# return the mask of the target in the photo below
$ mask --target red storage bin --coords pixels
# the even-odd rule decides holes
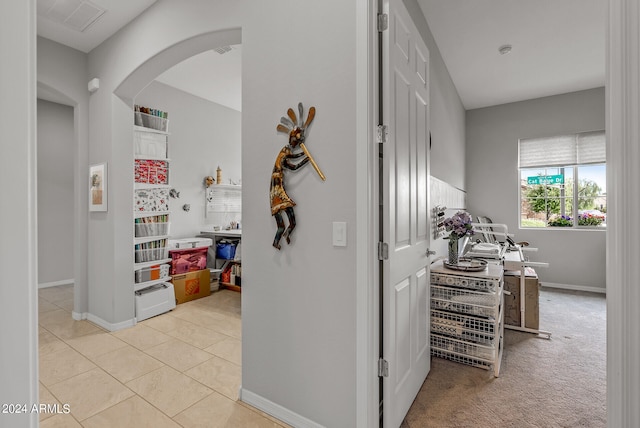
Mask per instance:
[[[207,253],[208,247],[203,247],[199,248],[177,249],[168,250],[171,258],[172,258],[170,275],[174,275],[206,269],[207,265]]]

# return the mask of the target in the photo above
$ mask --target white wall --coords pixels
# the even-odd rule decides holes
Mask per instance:
[[[36,9],[34,0],[18,2],[0,2],[0,14],[5,20],[0,28],[0,50],[4,55],[0,67],[4,79],[0,80],[0,123],[5,137],[13,141],[25,141],[25,146],[0,144],[0,180],[17,184],[8,188],[13,210],[0,210],[0,229],[3,239],[0,243],[0,299],[13,302],[0,312],[0,329],[3,339],[13,345],[0,347],[0,375],[5,382],[0,387],[0,402],[37,403],[37,343],[36,286],[37,282],[36,249],[35,137],[36,129],[35,23]],[[637,426],[640,419],[638,405],[638,368],[637,307],[640,301],[637,287],[633,287],[633,279],[638,277],[639,250],[636,236],[627,233],[624,225],[634,221],[638,210],[637,190],[632,182],[625,183],[625,173],[631,172],[637,175],[638,154],[637,147],[638,103],[635,82],[638,78],[637,61],[628,61],[629,55],[637,55],[637,38],[633,26],[622,25],[631,16],[638,21],[633,4],[619,0],[611,0],[609,51],[608,60],[612,72],[608,79],[608,132],[615,137],[609,142],[608,151],[613,157],[611,165],[616,173],[610,175],[609,196],[621,209],[609,213],[616,219],[613,233],[619,233],[607,242],[609,254],[615,253],[611,261],[616,265],[609,272],[609,312],[612,323],[608,333],[612,340],[608,340],[608,387],[609,427]],[[37,427],[37,414],[11,415],[11,427]],[[635,100],[629,100],[627,94],[635,94]],[[17,283],[24,283],[26,287],[12,287]]]
[[[36,163],[36,6],[34,0],[16,2],[0,2],[0,52],[2,56],[0,64],[0,126],[3,140],[0,144],[0,181],[3,185],[3,201],[0,213],[0,300],[3,304],[0,314],[0,335],[2,342],[0,349],[0,404],[23,403],[29,406],[38,403],[37,247]],[[0,414],[0,425],[18,428],[38,426],[38,413]]]
[[[73,160],[74,142],[73,108],[63,105],[38,99],[38,173],[38,284],[56,283],[64,281],[73,281],[74,269],[74,224],[73,220],[74,192]]]
[[[89,240],[102,243],[100,248],[89,248],[90,309],[99,318],[116,327],[133,317],[132,279],[131,184],[131,104],[143,81],[133,72],[160,51],[168,55],[154,59],[150,64],[161,66],[148,73],[149,80],[184,58],[172,48],[187,38],[196,44],[210,31],[242,27],[243,61],[242,155],[243,185],[243,396],[259,397],[300,417],[328,427],[356,427],[356,282],[356,181],[356,143],[358,135],[367,135],[367,129],[357,129],[356,20],[356,1],[333,0],[322,2],[288,0],[269,4],[256,0],[232,2],[193,1],[190,8],[181,3],[160,0],[145,13],[88,55],[90,75],[101,76],[101,89],[91,96],[91,162],[108,161],[110,170],[109,213],[90,216]],[[268,186],[275,156],[288,139],[274,130],[281,116],[299,101],[316,107],[318,112],[306,142],[328,178],[323,183],[309,167],[287,177],[287,189],[298,205],[296,209],[298,224],[290,245],[277,252],[271,245],[276,228],[269,209]],[[331,246],[331,221],[347,221],[349,246],[343,249]],[[189,22],[189,26],[176,26],[174,22]]]
[[[640,205],[638,186],[640,182],[640,153],[638,141],[640,134],[640,92],[637,85],[640,80],[640,40],[637,35],[640,22],[637,3],[618,0],[610,0],[608,17],[606,97],[607,107],[607,184],[608,200],[607,263],[607,326],[607,428],[640,426],[640,336],[637,329],[640,324],[640,289],[637,284],[640,273],[640,245],[637,234],[629,231],[636,224]]]
[[[404,0],[405,5],[430,51],[430,105],[431,159],[431,175],[459,189],[465,190],[466,183],[465,172],[465,110],[430,30],[427,24],[421,9],[416,0]]]
[[[73,200],[72,215],[74,227],[73,233],[74,261],[73,267],[74,291],[74,318],[78,319],[86,315],[88,310],[88,276],[87,263],[88,244],[87,235],[88,209],[88,193],[89,119],[89,93],[87,87],[87,54],[43,38],[37,38],[37,77],[39,98],[73,107],[73,148],[72,152],[73,192]]]
[[[167,85],[154,81],[135,98],[136,104],[159,109],[169,113],[169,128],[170,184],[181,193],[179,198],[169,200],[171,215],[171,238],[194,237],[204,230],[211,230],[214,223],[225,227],[231,220],[241,221],[241,214],[206,213],[204,177],[211,176],[216,177],[216,170],[219,165],[222,170],[224,184],[229,184],[229,178],[236,184],[242,179],[241,163],[241,113],[237,111],[190,94]],[[191,210],[186,212],[181,208],[185,204],[190,204]]]
[[[517,166],[518,139],[605,129],[605,94],[604,87],[572,93],[467,111],[467,200],[470,211],[473,215],[488,215],[494,222],[507,224],[510,232],[514,232],[517,240],[529,241],[532,246],[539,248],[538,253],[532,255],[532,260],[550,262],[550,267],[537,269],[541,281],[546,282],[604,289],[606,268],[605,255],[605,231],[594,231],[554,229],[545,230],[519,229],[519,174]]]
[[[243,352],[243,388],[292,410],[325,427],[356,427],[356,270],[355,231],[361,218],[356,218],[356,109],[356,95],[355,2],[340,0],[299,2],[290,0],[277,3],[254,2],[256,8],[243,31]],[[317,113],[305,143],[328,179],[323,183],[310,166],[286,176],[286,189],[297,204],[295,212],[298,225],[288,246],[283,240],[281,252],[271,247],[276,227],[270,212],[268,193],[270,177],[276,155],[287,142],[287,136],[275,131],[280,118],[300,101],[308,108],[315,105]],[[347,222],[347,247],[332,247],[332,221]],[[291,19],[292,14],[302,19]]]
[[[453,187],[459,189],[461,194],[466,188],[466,178],[465,149],[466,141],[465,110],[430,30],[427,24],[421,9],[416,0],[403,0],[429,50],[430,56],[430,122],[431,144],[430,159],[431,175]],[[441,238],[436,240],[432,240],[431,249],[436,251],[436,257],[445,256],[447,252],[447,241]],[[430,195],[430,207],[435,206],[441,200],[447,200],[446,195]],[[457,206],[446,205],[452,208],[464,208]],[[451,209],[446,215],[456,213]]]

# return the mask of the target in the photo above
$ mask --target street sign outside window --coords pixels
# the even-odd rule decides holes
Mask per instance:
[[[553,185],[564,184],[564,175],[561,174],[559,175],[535,176],[527,177],[527,185]]]

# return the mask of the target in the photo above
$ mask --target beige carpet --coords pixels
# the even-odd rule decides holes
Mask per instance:
[[[492,372],[433,357],[431,370],[403,423],[402,428],[434,427],[441,428],[499,428],[606,427],[606,305],[604,295],[590,293],[545,289],[540,294],[540,328],[553,333],[550,341],[531,334],[505,329],[505,346],[500,377],[495,379]]]

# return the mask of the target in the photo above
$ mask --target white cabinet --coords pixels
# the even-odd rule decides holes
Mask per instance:
[[[431,354],[436,357],[445,358],[456,362],[493,370],[496,378],[499,374],[503,348],[503,319],[504,315],[503,292],[503,269],[500,265],[488,264],[485,270],[480,272],[466,272],[447,269],[440,260],[431,266],[431,314],[430,318]]]

